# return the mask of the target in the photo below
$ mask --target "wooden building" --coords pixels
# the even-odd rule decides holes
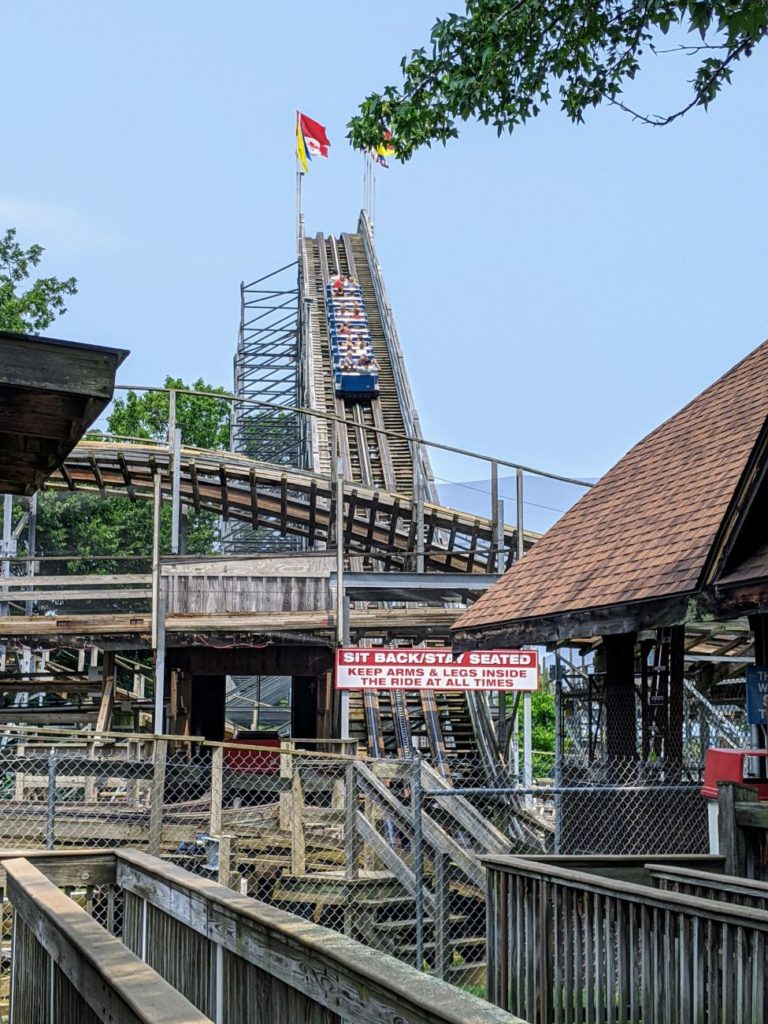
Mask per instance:
[[[606,750],[609,759],[638,757],[634,694],[638,656],[644,643],[666,643],[669,669],[666,675],[664,757],[680,759],[683,673],[686,628],[714,634],[723,622],[746,616],[753,632],[755,659],[760,664],[768,663],[768,451],[768,341],[636,445],[517,563],[452,628],[457,649],[586,643],[599,650],[605,672]]]
[[[128,355],[127,350],[84,344],[44,337],[0,331],[0,493],[30,495],[58,468],[113,397],[116,370]]]

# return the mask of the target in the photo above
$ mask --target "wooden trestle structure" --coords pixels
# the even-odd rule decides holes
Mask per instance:
[[[336,517],[335,480],[327,476],[254,461],[234,453],[182,447],[180,454],[180,500],[197,511],[204,509],[222,517],[246,521],[255,528],[268,527],[283,535],[302,536],[310,550],[335,545],[334,528]],[[61,490],[95,492],[138,499],[152,499],[155,477],[160,475],[163,498],[172,499],[171,454],[166,443],[89,441],[79,444],[49,481],[48,487]],[[386,570],[406,567],[413,562],[418,524],[416,502],[409,496],[344,480],[344,549],[351,556],[368,556],[376,567]],[[430,571],[487,572],[490,554],[497,554],[498,540],[491,520],[425,501],[423,511],[425,569]],[[517,553],[517,529],[506,525],[503,532],[504,563],[509,565]],[[539,535],[527,530],[523,542],[527,550]]]

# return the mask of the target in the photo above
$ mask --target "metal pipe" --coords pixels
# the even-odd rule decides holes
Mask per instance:
[[[523,773],[522,775],[524,787],[530,787],[533,781],[532,760],[532,695],[530,691],[526,691],[523,696]]]
[[[30,499],[27,528],[27,556],[32,559],[29,565],[29,569],[28,573],[31,577],[36,575],[36,564],[34,558],[36,547],[37,503],[37,491]],[[25,611],[28,616],[33,614],[33,601],[26,602]]]
[[[152,648],[156,650],[158,639],[158,626],[160,587],[160,524],[162,497],[161,487],[162,483],[160,473],[155,473],[153,480],[153,522],[152,545],[152,620],[151,643]]]
[[[433,790],[424,789],[421,797],[428,798],[464,796],[499,795],[525,795],[554,796],[556,791],[553,787],[531,787],[459,787],[447,789]],[[563,786],[556,792],[565,793],[598,793],[629,792],[700,792],[700,783],[677,784],[631,785],[633,786],[616,785]]]
[[[490,514],[492,539],[487,566],[487,570],[490,574],[496,571],[497,556],[498,510],[499,495],[498,472],[498,460],[492,459],[490,465],[491,503],[491,516]]]
[[[517,556],[518,560],[522,558],[525,552],[524,541],[524,478],[523,469],[519,467],[516,470],[516,526],[517,548]]]
[[[413,869],[415,884],[415,966],[419,971],[423,970],[424,962],[424,852],[422,818],[423,804],[423,793],[421,781],[421,758],[418,750],[413,750],[411,762],[411,805],[413,828]]]
[[[344,466],[341,454],[341,442],[340,429],[337,423],[335,431],[336,507],[335,523],[336,541],[336,638],[337,648],[344,646],[346,635],[345,622],[344,553],[344,496],[343,491],[344,475]],[[340,692],[340,739],[349,739],[349,694],[347,690]]]
[[[588,488],[594,487],[593,482],[565,476],[474,451],[430,440],[418,435],[371,426],[366,426],[367,432],[379,434],[398,440],[402,440],[475,459],[486,462],[490,462],[495,459],[500,466],[558,481]],[[233,394],[223,394],[187,389],[176,389],[177,394],[205,397],[232,403],[236,402],[282,411],[296,413],[354,427],[354,422],[343,417],[302,406],[278,403],[237,396]],[[155,386],[131,385],[115,385],[115,391],[165,392],[169,389]],[[136,438],[135,440],[146,442],[147,438]]]
[[[173,439],[169,454],[171,461],[172,514],[171,543],[171,551],[172,555],[178,555],[180,550],[181,502],[181,468],[180,464],[181,438],[181,432],[180,428],[175,428],[172,435]]]
[[[158,605],[159,611],[157,625],[157,644],[155,653],[154,704],[154,731],[156,735],[163,735],[164,729],[165,652],[165,634],[165,599],[161,596]]]
[[[2,547],[1,551],[2,557],[2,577],[6,578],[10,577],[10,559],[12,555],[12,506],[13,496],[9,494],[4,495],[3,512]],[[0,616],[7,616],[9,613],[9,603],[5,601],[0,602]]]

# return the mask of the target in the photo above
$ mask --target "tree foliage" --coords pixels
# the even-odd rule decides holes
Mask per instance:
[[[182,442],[188,446],[212,449],[226,449],[229,444],[229,403],[212,397],[180,393],[176,397],[176,426],[181,429]],[[165,440],[167,436],[170,405],[168,391],[128,392],[125,399],[117,399],[108,420],[109,433],[127,437]],[[182,379],[166,376],[163,386],[166,390],[175,389],[180,392],[195,391],[226,395],[225,389],[212,387],[199,377],[192,385],[186,385]]]
[[[667,125],[698,105],[706,108],[730,80],[735,63],[751,54],[768,30],[767,0],[743,0],[739,2],[687,0],[467,0],[465,14],[450,14],[434,23],[429,46],[414,50],[401,61],[403,83],[369,95],[348,125],[351,143],[362,150],[380,143],[389,129],[398,158],[408,160],[419,147],[458,137],[458,123],[475,118],[495,127],[499,135],[535,118],[555,96],[571,121],[582,122],[587,109],[608,101],[651,125]],[[682,106],[666,114],[642,113],[627,106],[622,99],[624,88],[654,54],[689,56],[695,60],[689,98]],[[670,46],[660,43],[668,35],[677,42]]]
[[[41,555],[77,555],[77,559],[52,565],[51,572],[63,572],[76,567],[80,571],[109,572],[145,569],[152,545],[152,502],[110,495],[45,492],[39,496],[38,509],[37,553]],[[178,394],[177,399],[177,421],[184,445],[212,449],[226,449],[229,441],[229,403],[207,396]],[[162,392],[128,393],[126,398],[116,400],[108,420],[108,432],[129,437],[166,440],[169,415],[169,394]],[[215,550],[219,535],[219,519],[211,513],[190,511],[187,517],[187,551],[191,554],[207,554]],[[190,389],[180,378],[166,377],[164,387],[227,394],[223,389],[212,387],[199,378]],[[171,509],[165,504],[161,520],[161,547],[168,551],[171,535]],[[87,561],[94,556],[101,556],[99,561]]]
[[[32,269],[38,266],[44,251],[42,246],[35,244],[24,250],[16,240],[16,229],[9,228],[0,239],[0,330],[36,334],[45,330],[58,316],[66,311],[65,297],[77,294],[76,278],[72,277],[62,281],[55,277],[39,278],[25,291],[18,290],[30,276]]]

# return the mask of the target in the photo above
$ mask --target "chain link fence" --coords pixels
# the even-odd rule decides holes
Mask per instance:
[[[172,738],[28,734],[7,729],[0,745],[0,842],[6,851],[17,850],[133,847],[147,851],[250,896],[336,930],[448,980],[482,993],[485,980],[485,879],[480,857],[502,853],[625,854],[698,853],[707,850],[707,820],[696,770],[654,762],[587,762],[581,757],[539,756],[532,786],[522,788],[516,775],[498,766],[490,787],[487,767],[476,759],[452,760],[434,766],[424,757],[372,759],[334,752],[292,748],[290,741],[214,744]],[[69,893],[110,930],[121,933],[121,893],[85,885]]]

